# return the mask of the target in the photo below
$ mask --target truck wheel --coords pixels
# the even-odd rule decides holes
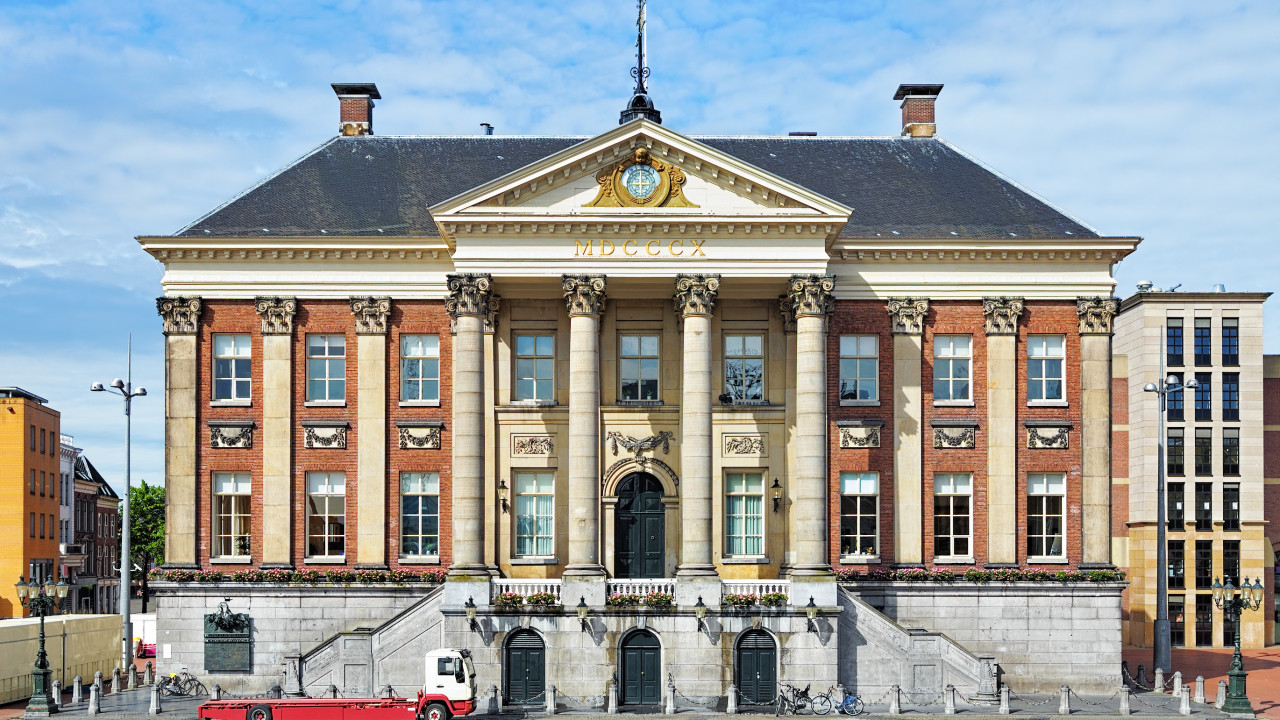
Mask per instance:
[[[423,720],[449,720],[450,715],[446,707],[442,703],[434,702],[428,705],[423,715]]]
[[[268,705],[260,704],[254,706],[249,709],[246,715],[246,720],[272,720],[272,708]]]

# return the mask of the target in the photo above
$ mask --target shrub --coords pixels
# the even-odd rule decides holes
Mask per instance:
[[[195,571],[193,579],[198,582],[214,583],[223,582],[226,578],[223,572],[211,570]]]
[[[307,569],[292,573],[292,581],[314,585],[321,583],[326,581],[326,574],[316,569]]]
[[[759,598],[753,593],[748,594],[727,594],[722,597],[722,605],[734,607],[749,607],[755,605]]]
[[[330,570],[324,573],[329,582],[340,584],[349,584],[357,581],[357,573],[353,571],[340,569]]]
[[[524,597],[518,593],[510,592],[504,592],[495,596],[493,600],[493,606],[501,608],[513,608],[522,606],[524,603]]]
[[[386,582],[398,584],[404,584],[410,582],[414,582],[419,580],[419,575],[413,572],[404,570],[392,570],[386,573]]]
[[[1123,581],[1126,573],[1116,570],[1094,570],[1086,572],[1070,570],[1049,570],[1042,568],[1000,568],[991,570],[972,568],[959,572],[943,568],[928,570],[921,568],[907,568],[896,570],[881,568],[865,570],[842,567],[835,570],[840,582],[879,581],[924,582],[953,582],[959,580],[976,583],[1028,581],[1039,582],[1088,582],[1103,583]]]
[[[374,584],[375,583],[385,583],[387,580],[387,572],[380,570],[361,569],[354,572],[355,582]]]
[[[606,606],[612,607],[629,606],[641,604],[642,598],[638,594],[630,593],[616,593],[606,598]]]
[[[439,569],[433,569],[423,572],[421,575],[421,580],[425,582],[441,584],[445,582],[447,575],[446,571]]]
[[[531,594],[524,598],[525,605],[533,606],[554,606],[559,604],[555,595],[549,592],[537,592]]]
[[[768,607],[779,607],[785,605],[787,601],[787,595],[781,592],[763,593],[759,598],[759,604]]]
[[[670,594],[657,591],[653,591],[645,595],[640,602],[645,606],[653,608],[669,608],[673,606],[674,602],[674,597]]]

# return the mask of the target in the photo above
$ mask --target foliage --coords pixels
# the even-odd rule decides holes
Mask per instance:
[[[1126,578],[1123,570],[1092,570],[1087,572],[1068,570],[1049,570],[1042,568],[1009,568],[987,569],[969,568],[961,572],[945,569],[906,568],[902,569],[874,568],[864,570],[857,568],[843,567],[835,570],[840,582],[883,582],[887,581],[910,582],[938,582],[951,583],[959,580],[974,583],[1033,581],[1031,582],[1084,582],[1103,583],[1120,582]]]
[[[525,597],[525,604],[532,606],[553,606],[559,604],[555,595],[549,592],[535,592]]]
[[[631,606],[641,604],[642,598],[640,595],[632,593],[616,593],[606,598],[606,606],[613,607]]]
[[[147,570],[163,562],[165,549],[165,488],[161,486],[153,486],[142,480],[140,485],[129,488],[131,548],[132,561]]]
[[[785,605],[787,601],[787,595],[781,592],[763,593],[759,598],[759,604],[768,607],[779,607]]]
[[[753,592],[748,594],[727,594],[722,597],[721,604],[725,606],[738,607],[748,607],[756,605],[759,599]]]
[[[504,592],[496,595],[493,599],[493,606],[500,608],[515,608],[524,605],[524,596],[514,592]]]
[[[292,571],[280,569],[267,570],[247,568],[227,574],[213,570],[195,571],[179,569],[166,570],[155,568],[148,575],[148,579],[180,583],[197,582],[209,583],[228,582],[259,584],[274,584],[295,583],[317,585],[324,583],[349,584],[405,584],[414,582],[443,583],[447,574],[442,570],[434,569],[419,573],[406,570],[358,570],[334,569],[325,571],[314,569]]]
[[[640,601],[642,605],[653,608],[671,608],[674,604],[674,598],[671,594],[658,591],[652,591],[645,595]]]

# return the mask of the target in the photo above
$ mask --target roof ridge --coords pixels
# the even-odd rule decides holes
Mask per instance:
[[[1051,209],[1055,212],[1090,231],[1099,237],[1104,237],[1103,233],[1091,225],[1064,210],[1045,198],[1002,173],[996,170],[974,156],[958,147],[941,136],[935,136],[935,140],[941,143],[993,175]]]
[[[308,152],[260,180],[254,183],[235,195],[181,228],[171,235],[177,237],[184,234],[206,219],[214,215],[228,206],[279,176],[323,149],[342,136],[336,136],[326,140]]]

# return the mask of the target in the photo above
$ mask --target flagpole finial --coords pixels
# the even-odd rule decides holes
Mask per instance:
[[[638,118],[644,118],[661,124],[661,117],[648,94],[646,82],[650,73],[646,60],[647,0],[637,0],[637,63],[631,70],[631,75],[636,82],[632,98],[620,115],[620,125]]]

